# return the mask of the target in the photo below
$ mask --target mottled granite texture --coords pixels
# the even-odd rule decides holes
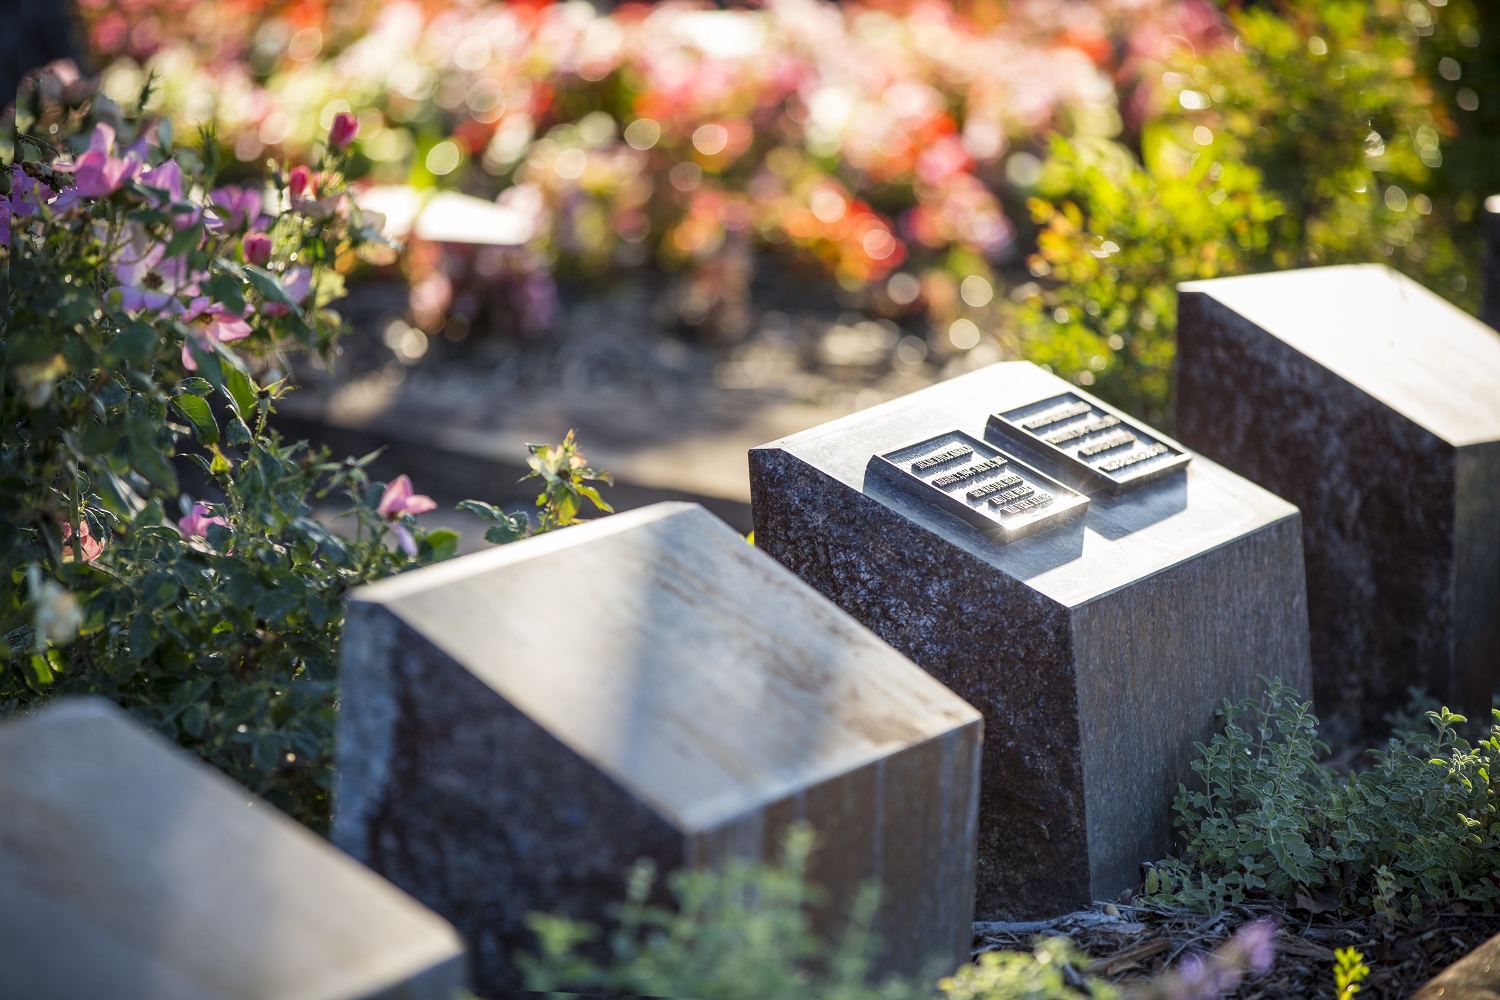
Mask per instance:
[[[1500,336],[1388,267],[1370,265],[1326,268],[1189,283],[1180,286],[1177,422],[1184,442],[1288,500],[1302,509],[1316,710],[1339,729],[1383,733],[1383,716],[1405,703],[1409,686],[1421,686],[1471,718],[1487,717],[1500,658]]]
[[[1410,1000],[1490,1000],[1500,995],[1500,934],[1488,940],[1448,967],[1410,996]]]
[[[10,1000],[46,1000],[97,997],[112,1000],[351,1000],[451,1000],[465,984],[465,946],[451,925],[296,822],[101,698],[68,698],[30,715],[0,723],[0,995]]]
[[[1179,781],[1190,783],[1194,741],[1210,737],[1219,700],[1253,695],[1260,672],[1304,684],[1309,680],[1299,521],[1295,508],[1210,462],[1196,458],[1186,471],[1117,498],[1097,493],[1083,519],[1007,544],[866,474],[870,456],[953,428],[982,435],[988,414],[1073,388],[1034,366],[1022,363],[993,366],[754,450],[750,454],[755,543],[980,710],[985,720],[976,905],[978,919],[1030,919],[1068,912],[1139,882],[1139,863],[1161,857],[1171,848],[1170,802]]]
[[[830,896],[814,920],[822,932],[840,932],[862,883],[876,878],[883,888],[877,931],[888,944],[886,970],[917,974],[927,962],[950,969],[967,956],[971,930],[981,724],[979,714],[697,505],[659,504],[436,566],[361,589],[350,600],[344,642],[334,842],[449,918],[472,943],[475,985],[494,992],[522,985],[511,956],[536,944],[523,915],[537,909],[608,924],[608,906],[623,898],[626,871],[637,858],[651,857],[660,869],[774,857],[789,822],[806,819],[823,838],[808,873]]]

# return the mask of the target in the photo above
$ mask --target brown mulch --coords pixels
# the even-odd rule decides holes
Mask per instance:
[[[1500,915],[1467,911],[1461,904],[1425,913],[1419,922],[1393,924],[1376,916],[1342,917],[1336,912],[1313,913],[1268,902],[1233,906],[1214,918],[1189,910],[1112,903],[1046,922],[1047,927],[1019,924],[975,924],[974,953],[998,949],[1027,950],[1038,936],[1064,934],[1091,959],[1088,974],[1119,984],[1171,970],[1189,953],[1206,953],[1227,940],[1242,923],[1270,915],[1279,921],[1276,964],[1266,976],[1248,979],[1233,996],[1243,1000],[1334,1000],[1334,950],[1351,946],[1363,953],[1371,971],[1360,992],[1360,1000],[1400,1000],[1413,993],[1444,968],[1500,932]]]

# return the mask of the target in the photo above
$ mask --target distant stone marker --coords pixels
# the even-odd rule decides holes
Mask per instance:
[[[464,946],[448,923],[206,765],[162,740],[101,699],[76,699],[0,725],[0,994],[27,1000],[106,998],[110,1000],[377,1000],[452,1000],[464,984]]]
[[[624,897],[626,871],[639,857],[653,858],[661,871],[733,857],[773,859],[789,822],[805,818],[821,835],[809,878],[831,891],[823,928],[841,930],[860,883],[874,877],[883,886],[877,930],[891,969],[915,973],[928,959],[949,970],[967,958],[971,935],[980,715],[700,507],[666,502],[382,581],[352,594],[344,633],[335,842],[452,920],[475,946],[477,986],[491,991],[520,985],[511,955],[536,943],[523,918],[535,909],[604,923],[608,906]]]
[[[750,454],[756,544],[982,711],[985,722],[977,904],[978,919],[1025,920],[1068,912],[1140,882],[1139,863],[1164,855],[1171,845],[1170,804],[1180,782],[1192,782],[1193,741],[1209,739],[1221,699],[1251,696],[1262,673],[1305,687],[1309,681],[1300,522],[1295,508],[1027,362],[992,366],[758,448]],[[940,468],[953,475],[1029,444],[1016,434],[1070,435],[1067,459],[1083,467],[1164,447],[1149,457],[1172,464],[1160,477],[1115,496],[1102,488],[1078,504],[1076,514],[1020,538],[955,511],[937,496],[893,484],[887,467],[893,450],[928,441],[935,459],[967,446]],[[1039,448],[1024,464],[1076,488],[1099,470],[1075,468]],[[965,477],[965,499],[1006,475],[1006,466]],[[1021,430],[991,425],[997,413]]]
[[[1316,711],[1322,715],[1381,731],[1384,714],[1405,704],[1409,685],[1420,686],[1471,718],[1487,717],[1500,660],[1500,335],[1420,286],[1382,265],[1330,267],[1187,283],[1180,287],[1177,423],[1184,442],[1299,506],[1303,514]]]

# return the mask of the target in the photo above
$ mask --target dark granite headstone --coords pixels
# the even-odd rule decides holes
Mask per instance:
[[[830,895],[818,918],[821,931],[841,931],[862,882],[876,878],[883,889],[877,922],[888,969],[915,974],[930,960],[947,972],[967,957],[971,938],[980,718],[971,708],[699,506],[664,502],[392,578],[353,593],[344,631],[335,842],[452,920],[474,944],[477,985],[490,991],[520,985],[512,954],[536,945],[523,917],[536,909],[607,924],[609,906],[624,898],[626,870],[640,857],[653,858],[660,869],[774,857],[789,822],[805,818],[823,839],[808,872]]]
[[[109,702],[93,698],[63,701],[36,714],[0,724],[0,995],[17,1000],[287,1000],[455,1000],[466,980],[463,944],[449,923],[211,768],[136,723]]]
[[[977,894],[979,919],[1031,919],[1071,911],[1139,882],[1139,863],[1164,856],[1171,844],[1170,804],[1180,782],[1192,781],[1193,742],[1210,738],[1221,699],[1251,696],[1262,673],[1305,687],[1309,683],[1300,521],[1295,507],[1151,431],[1031,363],[995,365],[759,448],[750,453],[755,543],[982,711],[985,725]],[[1150,480],[1115,496],[1104,490],[1088,495],[1086,509],[1018,539],[965,517],[923,492],[894,487],[879,463],[894,450],[931,439],[982,440],[1006,455],[1020,451],[1033,430],[1053,436],[1082,471],[1039,452],[1024,461],[1055,479],[1095,477],[1095,466],[1139,454],[1175,466],[1156,478],[1125,463],[1113,469]],[[949,489],[964,499],[1007,471],[1003,468],[971,475]],[[955,461],[956,472],[988,459],[984,452]],[[997,413],[1020,429],[991,422]]]
[[[1470,718],[1487,718],[1500,656],[1500,335],[1389,267],[1361,264],[1186,283],[1180,286],[1177,422],[1183,442],[1299,506],[1302,510],[1316,710],[1333,725],[1383,732],[1383,715],[1405,704],[1410,686],[1420,686]]]

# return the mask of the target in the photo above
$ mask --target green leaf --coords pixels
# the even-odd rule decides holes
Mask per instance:
[[[595,505],[599,509],[609,513],[614,513],[614,509],[602,499],[595,488],[590,486],[579,486],[577,488],[579,493],[585,497],[589,498]]]
[[[247,265],[242,269],[245,277],[251,285],[269,300],[286,305],[299,319],[304,315],[300,305],[291,298],[277,276],[257,266]]]
[[[255,615],[274,628],[293,610],[302,603],[300,596],[286,589],[267,590],[255,604]]]
[[[39,655],[31,655],[27,661],[28,669],[26,675],[27,684],[39,692],[52,684],[54,680],[53,672],[47,659]]]
[[[81,444],[84,454],[91,457],[102,454],[110,450],[118,440],[120,435],[115,429],[95,423],[91,423],[82,435]]]
[[[499,523],[486,530],[484,538],[489,542],[498,545],[505,544],[525,538],[530,532],[530,521],[523,513],[511,514],[501,512]]]
[[[455,509],[470,511],[484,520],[495,521],[502,519],[505,515],[500,509],[490,504],[475,500],[466,500],[459,503]]]
[[[257,389],[244,372],[234,368],[225,370],[223,377],[227,395],[234,405],[241,419],[247,418],[254,412],[258,395]]]
[[[203,234],[202,225],[198,224],[177,231],[169,242],[164,255],[164,259],[169,259],[190,251],[194,249],[202,242]]]
[[[427,533],[423,541],[421,555],[423,562],[437,562],[452,558],[456,553],[460,537],[459,533],[450,529],[437,529]]]
[[[212,384],[202,377],[188,377],[178,381],[178,388],[184,392],[197,396],[208,396],[213,390]]]
[[[225,437],[225,443],[232,446],[244,444],[253,440],[253,436],[244,421],[237,415],[232,415],[228,421]]]
[[[151,361],[157,351],[159,340],[156,330],[145,322],[135,321],[129,325],[110,342],[106,350],[106,356],[112,361],[117,363],[122,361],[138,366],[145,366]]]
[[[142,597],[147,607],[155,609],[165,607],[176,599],[180,589],[178,582],[167,570],[159,569],[148,574],[141,585]]]
[[[139,435],[132,433],[129,438],[129,455],[132,468],[155,486],[167,493],[174,495],[178,492],[178,482],[175,470],[165,456],[152,445],[149,438],[144,439]]]
[[[202,397],[190,394],[173,398],[173,405],[191,422],[198,440],[205,445],[212,445],[219,441],[219,430],[209,405]]]

